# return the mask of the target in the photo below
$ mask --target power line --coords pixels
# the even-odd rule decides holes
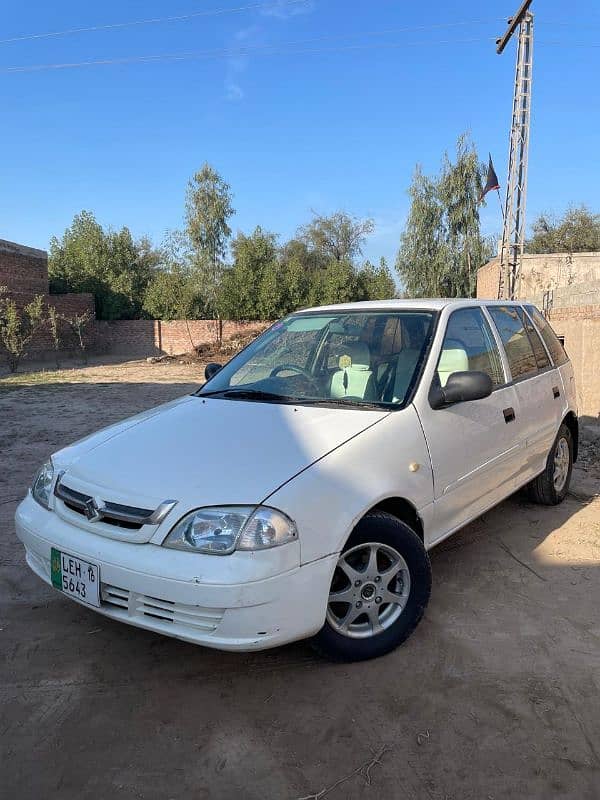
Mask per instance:
[[[72,28],[59,31],[26,34],[0,40],[0,44],[4,44],[72,35],[81,33],[94,32],[139,26],[152,25],[164,23],[185,21],[200,17],[222,15],[253,10],[264,10],[288,6],[306,4],[310,0],[281,0],[276,7],[273,3],[257,3],[235,7],[227,7],[193,12],[186,14],[113,23],[84,27]]]
[[[292,49],[311,41],[289,42],[282,45],[270,45],[242,48],[183,52],[179,53],[124,57],[74,62],[5,67],[0,69],[0,74],[31,72],[68,69],[97,66],[143,63],[155,63],[165,61],[174,61],[195,60],[250,55],[287,55],[329,53],[373,49],[393,49],[403,47],[419,47],[435,45],[480,43],[484,42],[495,41],[494,37],[481,38],[436,40],[427,40],[404,42],[359,44],[325,48]]]

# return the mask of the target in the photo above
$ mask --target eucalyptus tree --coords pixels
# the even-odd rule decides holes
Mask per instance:
[[[424,175],[420,167],[416,168],[409,191],[411,203],[407,223],[401,237],[396,267],[407,296],[474,296],[477,270],[492,254],[489,241],[480,234],[479,206],[486,165],[480,164],[475,148],[467,135],[463,134],[457,141],[455,161],[445,154],[440,174],[432,177]]]
[[[219,287],[225,266],[225,258],[231,231],[229,221],[233,213],[231,188],[211,165],[205,163],[201,169],[193,175],[188,184],[186,195],[186,229],[194,254],[194,271],[198,280],[198,287],[204,298],[207,309],[213,316],[218,317],[218,303]]]
[[[439,296],[443,294],[444,280],[447,270],[447,236],[444,209],[440,199],[438,183],[425,175],[418,164],[408,191],[411,201],[408,219],[402,235],[396,262],[396,268],[406,294],[411,297]]]

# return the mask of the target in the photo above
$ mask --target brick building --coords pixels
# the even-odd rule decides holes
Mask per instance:
[[[62,315],[69,316],[87,311],[95,316],[93,294],[69,294],[51,295],[49,291],[48,268],[48,257],[45,251],[32,248],[12,242],[0,239],[0,287],[6,287],[11,298],[22,308],[35,297],[41,295],[46,306],[54,306]],[[29,357],[44,358],[52,353],[52,340],[49,330],[44,326],[27,348]],[[95,325],[89,325],[87,337],[89,342],[93,341],[95,334]]]
[[[565,346],[574,366],[577,384],[579,413],[595,420],[600,419],[600,252],[583,252],[576,253],[525,254],[522,262],[520,288],[520,299],[531,301],[545,312],[557,334],[564,337]],[[496,257],[479,269],[477,275],[477,297],[483,299],[493,299],[497,297],[500,273],[500,259]]]

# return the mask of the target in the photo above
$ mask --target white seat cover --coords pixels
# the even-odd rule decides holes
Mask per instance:
[[[450,375],[456,372],[469,370],[469,362],[468,355],[464,347],[463,343],[456,340],[447,340],[444,345],[440,358],[437,370],[441,386],[445,386]]]
[[[345,346],[339,360],[340,369],[333,374],[331,381],[331,398],[353,397],[364,399],[371,380],[372,374],[370,367],[370,353],[368,345],[364,342],[358,341]]]

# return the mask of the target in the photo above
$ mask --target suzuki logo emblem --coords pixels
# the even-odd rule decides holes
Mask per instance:
[[[89,498],[85,503],[84,513],[89,522],[93,522],[97,521],[101,519],[103,515],[103,510],[100,506],[98,502],[95,498]]]

